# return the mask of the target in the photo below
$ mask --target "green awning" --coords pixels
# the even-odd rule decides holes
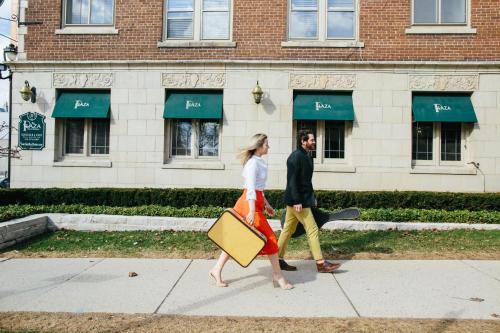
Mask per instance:
[[[167,93],[163,117],[167,119],[176,118],[212,119],[218,119],[222,118],[223,95],[221,91],[169,91]]]
[[[412,104],[413,120],[416,122],[457,122],[472,123],[477,122],[477,120],[469,94],[451,94],[453,93],[443,94],[430,93],[428,94],[413,94]]]
[[[294,94],[293,109],[293,118],[296,120],[347,120],[354,121],[354,113],[352,99],[352,92],[299,92]]]
[[[51,117],[56,118],[109,118],[110,102],[110,95],[109,91],[94,91],[90,92],[86,91],[63,91],[57,99],[55,107]]]

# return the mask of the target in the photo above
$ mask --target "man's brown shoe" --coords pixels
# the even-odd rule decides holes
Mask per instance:
[[[324,263],[319,264],[317,263],[316,262],[317,269],[319,273],[330,273],[337,269],[342,265],[338,263],[332,263],[325,260]]]
[[[295,266],[289,265],[285,260],[281,259],[279,259],[279,261],[280,269],[284,271],[296,271],[297,269],[297,267]]]

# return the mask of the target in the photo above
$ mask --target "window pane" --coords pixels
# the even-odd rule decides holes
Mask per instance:
[[[193,32],[193,16],[192,12],[175,12],[171,13],[168,13],[167,20],[167,38],[192,38]]]
[[[424,123],[414,122],[412,130],[412,160],[432,160],[433,146],[433,123]]]
[[[88,24],[89,20],[89,5],[90,0],[67,0],[66,15],[66,24]]]
[[[91,18],[90,23],[95,24],[113,24],[113,0],[92,0],[91,13]]]
[[[325,121],[325,143],[324,158],[344,158],[345,150],[345,126],[344,122],[330,121]]]
[[[291,10],[317,10],[318,6],[318,4],[317,6],[318,0],[292,0],[291,3]]]
[[[466,0],[441,0],[441,23],[466,23]]]
[[[298,120],[297,123],[297,134],[300,130],[305,129],[307,129],[312,131],[316,139],[317,137],[317,122],[313,120]],[[315,158],[316,158],[316,150],[313,150],[312,153],[312,157]]]
[[[437,0],[414,0],[414,23],[437,23]]]
[[[203,39],[229,39],[229,12],[203,12]]]
[[[446,161],[461,161],[461,123],[442,123],[441,128],[441,160]]]
[[[222,11],[228,11],[229,9],[229,0],[203,0],[203,10]]]
[[[354,7],[354,0],[328,0],[328,9],[334,9],[332,8],[339,9],[339,8],[346,9],[353,9]]]
[[[109,154],[109,139],[110,119],[92,119],[92,129],[91,134],[92,138],[91,143],[91,154]]]
[[[182,120],[172,120],[172,156],[191,156],[191,141],[192,125],[191,120]]]
[[[85,119],[66,119],[65,126],[66,137],[65,138],[65,154],[83,154],[84,152],[83,146],[84,138],[84,125]]]
[[[347,12],[341,11],[339,12],[328,12],[328,38],[354,38],[354,12]]]
[[[200,126],[199,149],[199,156],[218,156],[219,140],[219,122],[215,120],[202,120],[200,122]]]
[[[170,11],[174,10],[177,11],[193,11],[194,9],[194,0],[167,0],[167,10]]]
[[[317,36],[318,23],[317,20],[317,12],[313,11],[314,12],[292,12],[290,18],[290,38],[313,38]]]

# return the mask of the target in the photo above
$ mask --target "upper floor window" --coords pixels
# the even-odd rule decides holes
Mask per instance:
[[[180,40],[230,40],[231,0],[167,0],[165,3],[166,30],[165,35],[167,40],[175,39]]]
[[[467,24],[467,0],[413,0],[413,24],[458,24],[464,25]]]
[[[65,25],[113,25],[114,0],[65,0]]]
[[[356,23],[357,12],[356,8],[357,4],[356,0],[290,0],[289,5],[289,39],[308,39],[324,41],[334,39],[355,39],[357,34]]]

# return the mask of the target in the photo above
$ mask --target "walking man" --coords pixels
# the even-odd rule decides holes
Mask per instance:
[[[284,199],[287,206],[286,211],[286,219],[278,241],[280,264],[281,270],[292,271],[298,270],[297,268],[286,263],[284,259],[286,248],[299,222],[303,224],[307,236],[310,249],[315,260],[318,272],[323,273],[329,273],[339,268],[340,264],[327,262],[323,257],[319,241],[319,230],[310,207],[316,206],[316,201],[312,184],[312,179],[314,164],[310,152],[315,149],[315,137],[311,130],[302,130],[298,132],[297,140],[298,148],[290,154],[287,160],[287,182]]]

